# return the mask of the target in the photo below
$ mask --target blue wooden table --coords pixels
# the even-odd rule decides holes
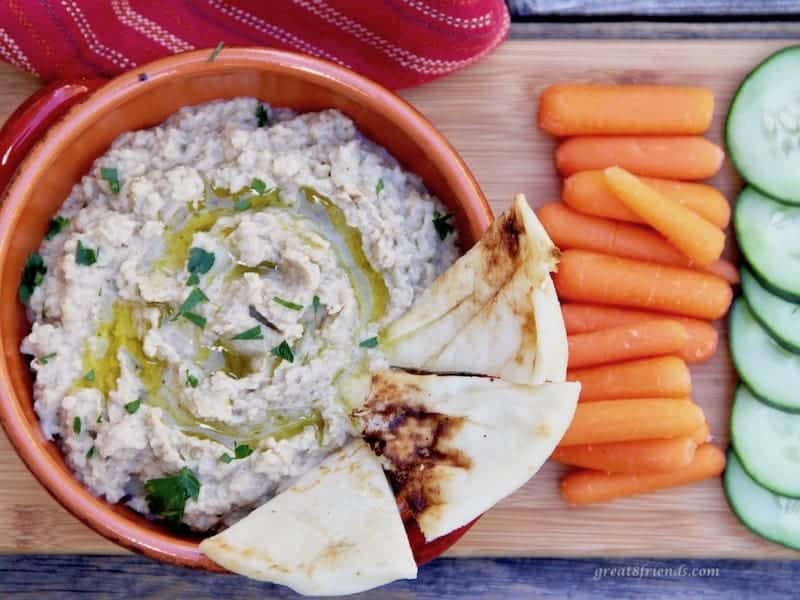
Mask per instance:
[[[500,598],[607,598],[616,600],[626,598],[799,598],[800,561],[781,561],[624,559],[612,560],[497,558],[493,559],[440,559],[423,568],[415,582],[398,582],[380,590],[355,596],[359,598],[401,599]],[[733,38],[800,38],[800,0],[508,0],[514,19],[511,36],[518,38]],[[0,555],[0,598],[26,599],[59,598],[220,598],[296,598],[288,589],[225,575],[214,575],[161,565],[138,556]]]

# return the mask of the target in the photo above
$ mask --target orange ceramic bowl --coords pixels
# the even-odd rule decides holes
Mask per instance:
[[[334,107],[351,117],[365,135],[386,148],[409,170],[421,176],[428,188],[454,212],[464,248],[473,244],[491,221],[491,210],[476,181],[454,149],[422,115],[393,93],[354,73],[330,63],[297,54],[258,48],[232,48],[223,50],[213,62],[209,62],[210,49],[165,58],[122,75],[103,85],[52,127],[19,167],[0,208],[0,417],[8,437],[31,472],[54,497],[76,517],[107,538],[127,548],[169,563],[214,570],[221,570],[198,551],[198,538],[176,534],[123,506],[110,504],[92,495],[75,477],[64,461],[58,447],[44,438],[32,405],[32,380],[26,358],[19,353],[20,342],[30,329],[23,308],[17,299],[17,290],[26,256],[38,248],[50,221],[74,185],[120,133],[155,126],[183,106],[239,96],[254,96],[275,105],[307,112]],[[445,551],[464,531],[427,545],[412,524],[408,531],[418,562],[424,562]]]

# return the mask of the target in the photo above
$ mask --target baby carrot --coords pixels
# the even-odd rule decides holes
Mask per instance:
[[[552,85],[543,91],[539,101],[538,120],[540,128],[555,136],[592,135],[679,134],[702,134],[710,127],[714,108],[714,97],[712,92],[706,88],[662,85],[634,85],[565,83]]]
[[[627,208],[638,215],[689,258],[704,267],[719,259],[725,245],[725,234],[718,228],[687,208],[667,198],[624,169],[617,167],[611,167],[605,170],[606,181],[611,189]]]
[[[611,400],[578,404],[572,421],[563,438],[559,443],[559,447],[652,439],[668,439],[691,435],[704,423],[705,418],[701,408],[688,399],[641,398],[637,399]]]
[[[567,250],[562,253],[558,271],[554,277],[558,296],[563,300],[631,307],[675,314],[703,319],[718,319],[726,313],[732,300],[731,286],[721,278],[701,272],[605,255],[579,250]]]
[[[626,207],[613,193],[607,184],[603,170],[580,171],[565,179],[562,192],[562,200],[573,209],[585,214],[616,219],[636,223],[643,223],[642,219]],[[685,206],[720,228],[725,229],[729,224],[731,213],[730,205],[722,193],[712,186],[706,184],[677,181],[648,177],[641,177],[644,182],[665,196]]]
[[[639,440],[601,444],[593,444],[559,447],[553,452],[551,458],[560,463],[610,473],[649,473],[671,471],[687,466],[692,460],[698,444],[689,435],[671,439]]]
[[[693,136],[580,136],[567,139],[556,148],[556,167],[561,175],[568,176],[580,171],[620,166],[638,175],[690,181],[706,179],[714,175],[722,165],[724,154],[721,148],[703,137]]]
[[[738,283],[738,270],[731,264],[726,261],[716,261],[707,267],[701,267],[682,253],[656,232],[640,226],[594,216],[585,215],[574,211],[561,203],[553,202],[541,206],[537,211],[537,215],[554,243],[561,249],[583,249],[628,258],[687,268],[693,268],[710,272],[724,278],[732,283]]]
[[[579,470],[571,472],[561,480],[561,496],[570,504],[581,505],[602,502],[687,484],[718,476],[723,472],[726,460],[724,453],[717,447],[709,444],[705,444],[696,449],[692,462],[688,465],[672,472],[639,474],[623,473],[610,474],[592,470]]]
[[[586,333],[569,335],[568,340],[568,368],[585,367],[630,360],[678,353],[688,340],[688,332],[679,322],[666,320],[654,320]]]
[[[624,362],[608,365],[571,369],[567,373],[567,380],[581,382],[579,401],[583,402],[599,400],[649,397],[660,398],[670,398],[688,396],[691,392],[691,377],[686,363],[678,357],[669,356]]]
[[[698,446],[704,443],[711,441],[711,434],[709,426],[707,422],[705,422],[692,433],[690,437],[693,439]]]
[[[715,353],[718,342],[718,333],[710,323],[696,319],[636,310],[587,304],[567,303],[561,305],[566,329],[568,335],[580,334],[615,327],[636,324],[655,319],[674,320],[682,324],[688,334],[689,340],[677,354],[688,363],[697,363],[708,359]]]

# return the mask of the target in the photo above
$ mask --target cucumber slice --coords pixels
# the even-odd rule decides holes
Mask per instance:
[[[772,293],[760,283],[757,278],[744,266],[741,270],[741,281],[742,291],[748,306],[756,319],[774,340],[791,352],[800,353],[800,304],[788,301]]]
[[[800,551],[800,500],[788,498],[775,494],[760,486],[748,476],[734,452],[729,452],[726,470],[723,479],[723,485],[731,508],[744,525],[754,533],[768,540]]]
[[[751,268],[754,275],[771,291],[789,300],[800,301],[800,207],[795,207],[780,203],[749,187],[741,192],[737,200],[734,212],[734,227],[740,248]]]
[[[800,412],[800,390],[795,387],[800,379],[800,355],[794,354],[777,344],[756,321],[743,298],[737,298],[731,311],[729,327],[730,346],[732,361],[741,378],[759,399],[779,409],[791,412]]]
[[[750,477],[760,485],[777,494],[790,497],[800,498],[800,415],[787,413],[760,402],[744,385],[739,385],[735,393],[731,417],[731,434],[732,444],[737,456]]]
[[[800,71],[800,46],[791,46],[775,53],[766,59],[749,74],[739,88],[730,107],[726,124],[726,142],[731,159],[742,177],[751,185],[768,194],[790,204],[800,204],[800,79],[797,75]]]

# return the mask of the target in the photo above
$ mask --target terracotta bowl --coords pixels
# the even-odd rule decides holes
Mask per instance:
[[[155,126],[182,107],[217,99],[254,96],[275,105],[307,112],[334,107],[350,116],[364,134],[389,150],[409,170],[421,176],[428,188],[454,212],[464,248],[471,246],[491,221],[491,210],[476,181],[456,151],[419,112],[391,92],[358,75],[327,62],[300,55],[259,48],[229,48],[209,63],[210,49],[162,59],[115,78],[88,94],[98,84],[88,85],[81,99],[60,122],[50,128],[21,164],[0,208],[0,417],[7,434],[23,461],[48,492],[76,517],[107,538],[127,548],[165,562],[210,570],[222,570],[198,551],[198,537],[178,535],[123,506],[108,503],[96,497],[80,484],[66,465],[57,446],[43,438],[32,404],[32,379],[26,358],[19,351],[20,342],[30,329],[22,306],[17,299],[17,290],[26,256],[38,248],[50,221],[74,185],[120,133]],[[417,561],[423,563],[440,554],[463,534],[466,528],[427,545],[412,522],[407,527]],[[46,119],[28,106],[24,124],[15,126],[27,136],[38,118],[39,130]],[[52,99],[52,89],[31,103],[35,107]]]

